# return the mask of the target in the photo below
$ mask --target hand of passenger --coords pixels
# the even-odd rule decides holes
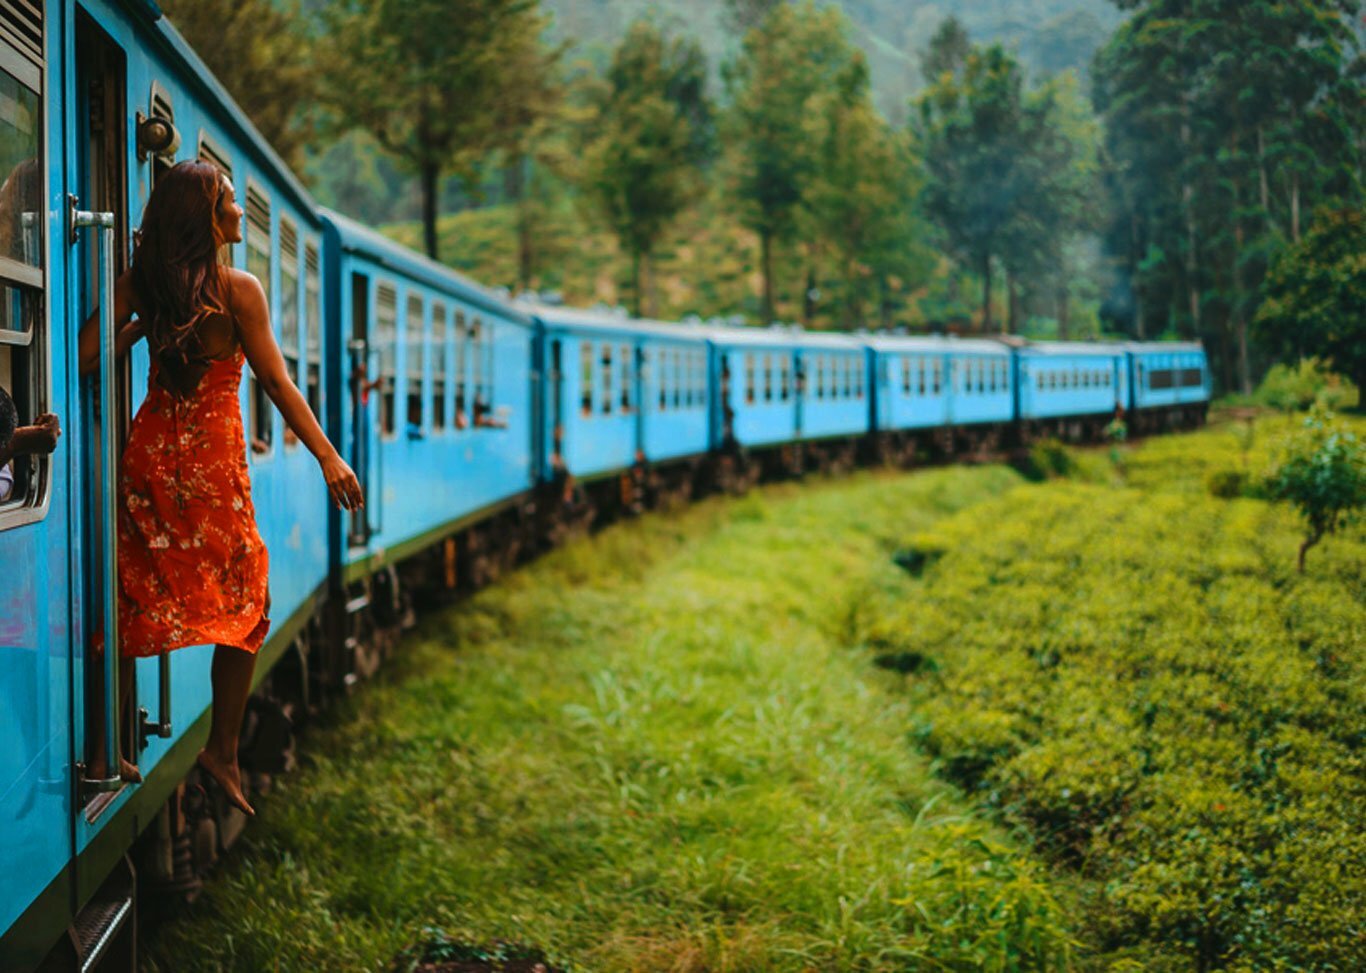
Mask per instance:
[[[51,454],[55,449],[61,434],[60,422],[56,414],[44,413],[38,416],[33,424],[17,431],[16,442],[22,441],[22,450],[16,449],[15,454],[22,452],[32,454]]]
[[[361,509],[364,505],[364,497],[356,475],[347,463],[334,453],[330,458],[321,461],[320,465],[331,497],[338,507],[349,511]]]

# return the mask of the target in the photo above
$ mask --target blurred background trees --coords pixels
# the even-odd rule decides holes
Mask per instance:
[[[1328,286],[1352,276],[1363,184],[1362,0],[976,0],[947,17],[932,0],[597,0],[166,0],[167,13],[318,198],[496,286],[558,292],[568,303],[623,302],[665,317],[739,315],[751,321],[799,320],[811,327],[896,328],[1051,337],[1175,337],[1205,342],[1221,389],[1246,391],[1273,362],[1311,356],[1361,378],[1356,335],[1326,321],[1360,321],[1350,286]]]

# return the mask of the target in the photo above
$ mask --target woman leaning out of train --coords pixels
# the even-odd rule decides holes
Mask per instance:
[[[327,438],[289,373],[272,333],[267,298],[259,280],[247,272],[219,263],[224,245],[241,241],[242,213],[227,175],[208,163],[187,160],[160,177],[149,199],[130,269],[119,278],[115,287],[116,355],[146,337],[151,360],[147,395],[131,425],[120,466],[118,532],[120,686],[130,686],[133,659],[192,645],[214,644],[210,738],[196,760],[241,811],[254,814],[243,793],[237,758],[238,739],[258,651],[269,629],[268,559],[252,506],[239,392],[244,360],[289,426],[316,458],[334,503],[346,510],[358,509],[364,502],[358,479]],[[99,363],[98,311],[80,331],[81,374],[95,372]],[[140,781],[138,769],[121,756],[120,776]]]

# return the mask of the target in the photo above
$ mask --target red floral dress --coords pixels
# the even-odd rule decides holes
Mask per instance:
[[[229,358],[213,361],[194,392],[182,399],[159,384],[153,363],[148,395],[134,419],[122,459],[118,540],[120,639],[122,656],[150,656],[187,645],[222,644],[256,653],[268,633],[268,554],[255,524],[239,398],[244,355],[240,349]]]

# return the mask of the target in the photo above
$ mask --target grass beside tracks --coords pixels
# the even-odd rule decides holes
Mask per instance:
[[[763,490],[741,500],[708,500],[686,511],[613,528],[556,552],[424,625],[403,647],[401,661],[307,744],[307,766],[258,803],[262,818],[186,919],[164,929],[152,948],[157,970],[378,970],[431,927],[468,942],[515,941],[543,948],[557,965],[601,971],[723,971],[1061,968],[1070,951],[1065,910],[1028,854],[973,811],[906,744],[912,715],[849,642],[857,607],[876,589],[904,590],[907,582],[889,560],[899,537],[1012,487],[1019,478],[1002,468],[950,468],[908,477],[881,473]]]
[[[1041,451],[1037,472],[1065,475],[1033,484],[1005,467],[948,468],[780,485],[611,528],[560,550],[421,625],[385,674],[308,737],[304,767],[258,801],[262,818],[186,917],[161,929],[150,949],[156,970],[382,970],[414,943],[516,943],[543,949],[557,969],[686,973],[770,971],[1366,969],[1366,535],[1358,525],[1314,548],[1303,576],[1294,563],[1301,528],[1289,508],[1259,499],[1259,483],[1295,419],[1264,417],[1118,448]]]

